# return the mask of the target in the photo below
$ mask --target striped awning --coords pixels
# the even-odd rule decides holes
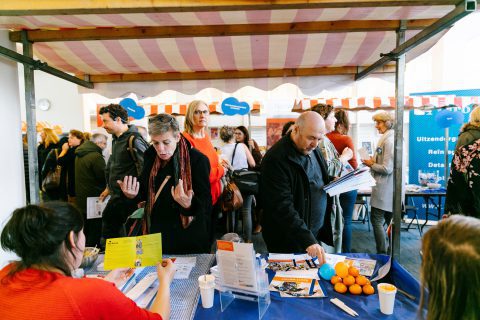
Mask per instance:
[[[355,98],[332,98],[328,99],[324,98],[311,99],[302,99],[295,102],[292,111],[295,112],[301,112],[309,110],[310,108],[319,103],[329,104],[337,108],[348,109],[354,111],[365,110],[394,109],[396,105],[396,99],[393,97],[359,97]],[[480,96],[468,97],[461,97],[450,95],[448,96],[407,96],[404,101],[405,109],[420,108],[437,108],[452,105],[459,107],[467,106],[471,104],[475,104],[480,102]]]

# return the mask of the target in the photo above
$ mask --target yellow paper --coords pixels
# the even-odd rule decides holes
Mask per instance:
[[[104,267],[105,270],[111,270],[117,268],[124,268],[128,267],[133,268],[138,267],[153,266],[162,261],[162,252],[161,233],[132,237],[127,237],[107,239],[105,252]]]

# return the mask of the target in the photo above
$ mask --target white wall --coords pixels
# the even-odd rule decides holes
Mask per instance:
[[[67,81],[48,74],[41,71],[35,71],[35,93],[36,101],[43,98],[50,100],[51,106],[49,110],[43,111],[37,108],[36,117],[37,122],[46,121],[52,125],[61,125],[64,132],[74,129],[83,131],[85,127],[85,120],[81,97],[78,91],[77,85]],[[20,89],[22,93],[24,89],[23,72],[23,65],[19,69]],[[22,111],[22,120],[25,120],[25,101],[21,99]]]
[[[0,108],[2,116],[2,124],[0,127],[0,150],[2,150],[2,155],[0,158],[0,201],[1,205],[0,214],[0,229],[2,229],[15,208],[25,205],[25,191],[23,161],[23,153],[21,131],[20,102],[18,81],[17,64],[0,56]],[[14,45],[8,40],[8,31],[0,30],[0,45],[10,49],[14,50]],[[7,262],[15,257],[13,254],[5,252],[0,247],[0,268],[4,266]]]

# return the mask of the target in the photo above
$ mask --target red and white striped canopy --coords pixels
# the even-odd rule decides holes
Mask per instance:
[[[38,42],[34,43],[34,55],[54,67],[70,73],[97,75],[221,71],[358,66],[367,66],[379,59],[379,54],[389,52],[395,47],[395,31],[381,31],[369,32],[348,32],[326,33],[246,35],[239,36],[187,37],[152,39]],[[28,29],[53,29],[61,32],[68,29],[119,28],[158,26],[202,26],[206,25],[290,23],[324,21],[383,20],[404,20],[439,18],[453,9],[452,5],[420,5],[404,7],[400,6],[267,10],[144,13],[60,15],[0,16],[0,28],[13,30]],[[420,30],[408,30],[407,38],[414,36]]]
[[[301,112],[309,110],[310,108],[319,103],[329,104],[337,108],[341,108],[353,110],[365,110],[388,109],[394,109],[396,106],[396,99],[393,97],[358,97],[356,98],[332,98],[328,99],[324,98],[312,99],[303,99],[296,101],[292,109],[293,112]],[[426,107],[441,107],[449,105],[454,105],[458,107],[464,107],[476,103],[476,104],[480,103],[480,97],[461,97],[450,95],[448,96],[406,96],[404,104],[406,109]]]

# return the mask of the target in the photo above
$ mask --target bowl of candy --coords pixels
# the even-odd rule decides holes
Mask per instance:
[[[80,266],[80,268],[90,268],[94,263],[97,260],[100,249],[95,247],[86,247],[84,251],[82,262]]]

